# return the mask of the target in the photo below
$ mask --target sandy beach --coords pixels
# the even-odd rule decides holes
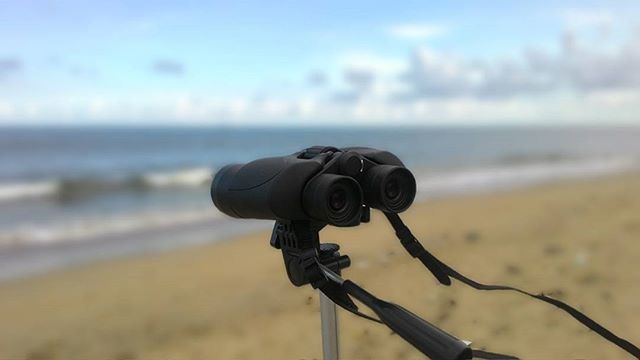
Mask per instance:
[[[0,284],[0,359],[312,359],[321,357],[317,295],[310,287],[294,288],[285,276],[280,253],[270,247],[268,231],[215,244],[186,248],[169,252],[106,261]],[[640,174],[634,173],[603,178],[544,185],[504,193],[475,195],[424,202],[413,206],[403,218],[428,249],[461,272],[483,282],[517,285],[534,292],[542,291],[573,304],[622,337],[640,344],[640,272],[637,265],[640,254]],[[325,242],[338,242],[353,264],[344,274],[378,296],[400,304],[459,337],[474,342],[475,347],[518,355],[524,359],[628,359],[625,353],[601,339],[559,310],[516,294],[476,291],[456,282],[452,287],[440,287],[420,263],[404,253],[382,216],[375,212],[371,223],[352,229],[326,229],[320,234]],[[341,325],[341,350],[344,359],[412,359],[423,357],[383,326],[367,322],[343,311],[339,314]]]

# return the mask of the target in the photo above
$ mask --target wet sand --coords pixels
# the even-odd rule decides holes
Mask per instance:
[[[296,288],[288,283],[279,252],[269,247],[268,231],[220,243],[97,263],[35,277],[0,284],[0,359],[309,359],[321,357],[317,295],[310,287]],[[483,282],[513,284],[535,292],[540,290],[574,304],[622,337],[640,344],[640,269],[640,173],[548,185],[505,193],[477,195],[418,203],[403,218],[428,249],[463,273]],[[461,338],[473,341],[475,347],[519,355],[524,359],[625,359],[626,354],[598,337],[564,313],[548,305],[512,293],[478,292],[456,282],[452,287],[439,286],[418,261],[405,254],[382,217],[375,213],[371,223],[352,229],[327,229],[320,234],[325,242],[338,242],[353,261],[344,275],[384,299],[395,301]],[[423,357],[386,328],[341,312],[341,351],[344,359],[407,359]]]

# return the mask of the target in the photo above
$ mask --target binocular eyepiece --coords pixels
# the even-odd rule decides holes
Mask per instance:
[[[225,166],[217,172],[212,183],[211,196],[216,207],[222,212],[233,217],[278,220],[307,220],[344,227],[359,225],[365,207],[375,208],[385,212],[398,213],[407,209],[412,203],[416,194],[416,182],[412,174],[396,156],[389,152],[370,148],[353,148],[313,147],[288,156],[259,159],[243,165],[238,164]]]

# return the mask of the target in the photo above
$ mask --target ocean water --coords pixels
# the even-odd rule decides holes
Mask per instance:
[[[366,146],[389,150],[398,155],[416,174],[421,198],[448,196],[469,192],[497,190],[566,178],[594,176],[637,168],[640,164],[640,128],[508,128],[504,127],[454,128],[206,128],[183,127],[157,128],[74,127],[70,128],[0,128],[0,256],[8,253],[17,265],[15,254],[27,254],[29,249],[56,249],[62,262],[74,244],[95,243],[108,247],[109,241],[172,229],[175,244],[200,242],[205,240],[185,240],[189,229],[226,220],[214,208],[209,197],[209,185],[215,170],[228,163],[245,162],[261,157],[285,155],[313,145]],[[218,225],[206,230],[219,233],[225,227]],[[144,247],[153,247],[154,241],[147,236]]]

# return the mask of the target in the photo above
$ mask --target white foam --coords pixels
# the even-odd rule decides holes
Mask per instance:
[[[186,187],[200,187],[211,182],[213,174],[213,170],[209,168],[200,167],[164,172],[154,172],[142,175],[142,179],[143,183],[153,188]],[[60,190],[65,181],[56,180],[51,180],[35,182],[13,183],[0,183],[0,202],[7,201],[13,201],[31,198],[41,198],[53,196]],[[112,180],[111,186],[114,190],[123,189],[131,185],[132,181]],[[95,183],[95,179],[84,179],[85,183]],[[97,183],[100,185],[108,184],[110,179],[106,179],[103,183]],[[82,183],[82,178],[78,181]]]
[[[636,159],[630,158],[604,158],[598,159],[582,160],[507,166],[496,166],[485,168],[470,169],[434,174],[426,174],[418,177],[418,196],[423,199],[427,198],[474,192],[502,190],[541,183],[556,180],[588,177],[616,173],[639,168],[640,165]]]
[[[213,170],[212,169],[200,167],[200,168],[183,169],[178,171],[164,172],[150,173],[143,176],[143,180],[147,185],[160,188],[165,187],[179,186],[184,187],[195,187],[210,183],[212,179]]]
[[[0,233],[0,247],[7,246],[33,244],[43,244],[91,240],[103,236],[124,234],[147,229],[158,229],[190,224],[206,220],[212,220],[222,215],[212,207],[198,210],[145,212],[132,215],[118,215],[109,217],[91,218],[76,218],[60,223],[47,225],[39,224],[27,224],[11,230],[6,230]]]
[[[53,195],[58,191],[59,185],[57,181],[45,181],[41,182],[21,183],[10,183],[0,184],[0,201],[8,201],[29,198],[44,197]]]

